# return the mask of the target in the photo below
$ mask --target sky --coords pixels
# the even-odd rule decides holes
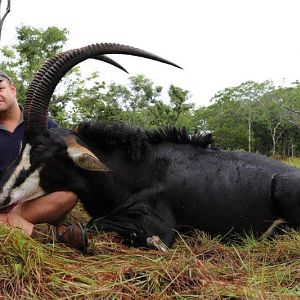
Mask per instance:
[[[99,42],[110,42],[126,44],[149,51],[172,61],[181,66],[183,70],[159,63],[140,58],[116,55],[111,57],[120,63],[130,72],[130,76],[143,74],[157,85],[162,85],[166,93],[171,83],[191,92],[191,101],[198,106],[208,106],[213,95],[224,88],[236,86],[248,80],[261,81],[272,80],[279,85],[288,85],[300,77],[300,0],[150,0],[87,0],[83,1],[65,0],[12,0],[11,11],[4,23],[0,46],[10,45],[16,42],[16,27],[23,25],[44,29],[50,26],[69,29],[70,34],[64,50],[80,47]],[[108,83],[112,81],[125,84],[128,80],[128,75],[104,63],[89,61],[80,64],[83,72],[99,71],[103,79]],[[1,12],[3,15],[6,4],[3,0]]]

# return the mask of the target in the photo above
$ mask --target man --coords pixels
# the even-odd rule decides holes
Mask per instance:
[[[7,224],[13,227],[21,228],[25,234],[34,238],[42,242],[49,242],[56,241],[65,243],[77,249],[86,250],[87,246],[87,236],[86,231],[81,224],[75,224],[68,226],[64,224],[58,226],[76,204],[78,199],[74,193],[67,191],[59,191],[26,202],[18,203],[12,206],[0,209],[0,224]],[[16,87],[7,74],[0,70],[0,171],[10,165],[17,156],[19,152],[24,134],[25,128],[21,109],[18,103],[16,93]],[[48,120],[48,128],[58,127],[53,121]]]

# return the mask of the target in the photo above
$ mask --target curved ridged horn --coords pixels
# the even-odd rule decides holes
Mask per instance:
[[[99,56],[107,54],[122,54],[142,57],[164,63],[180,68],[179,66],[163,58],[149,52],[140,49],[125,45],[106,43],[94,44],[60,53],[56,56],[50,59],[45,63],[43,65],[35,76],[28,90],[24,107],[24,120],[26,124],[26,129],[25,138],[30,139],[34,139],[36,135],[47,131],[47,122],[49,102],[54,91],[61,78],[73,67],[86,59],[93,58],[99,59]]]
[[[118,68],[127,73],[129,72],[121,65],[112,59],[106,56],[102,55],[98,56],[93,57],[93,59],[99,60],[105,62],[114,66]]]

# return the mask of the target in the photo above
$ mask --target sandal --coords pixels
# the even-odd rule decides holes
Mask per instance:
[[[79,223],[71,224],[72,225],[63,224],[56,226],[45,223],[39,224],[34,225],[31,237],[35,239],[44,244],[48,243],[57,242],[66,244],[74,248],[82,251],[87,253],[88,242],[88,238],[86,229],[83,225]]]

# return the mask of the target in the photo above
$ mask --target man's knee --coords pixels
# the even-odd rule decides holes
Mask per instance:
[[[49,210],[64,210],[72,209],[76,204],[78,200],[77,195],[72,192],[66,191],[60,191],[58,192],[54,192],[50,194],[41,197],[25,202],[21,204],[22,210],[29,208],[30,209],[32,208],[37,209],[40,207],[46,208]]]
[[[66,191],[62,191],[58,192],[55,192],[44,197],[44,201],[46,197],[50,197],[47,200],[47,204],[53,207],[53,209],[57,209],[64,210],[72,209],[76,204],[78,200],[78,199],[77,195],[72,192]]]
[[[29,201],[21,204],[20,215],[24,218],[30,222],[34,224],[48,222],[53,224],[61,222],[77,203],[78,199],[77,195],[72,192],[66,191],[59,191]]]

